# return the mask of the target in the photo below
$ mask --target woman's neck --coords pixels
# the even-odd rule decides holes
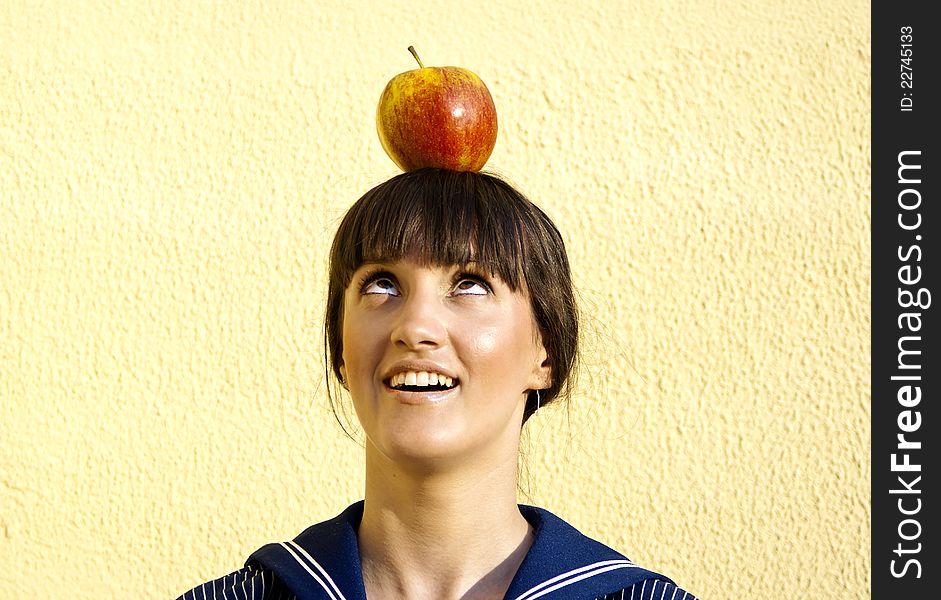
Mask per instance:
[[[531,527],[519,511],[516,501],[517,464],[515,460],[484,466],[490,461],[468,461],[465,469],[444,468],[441,472],[409,471],[385,459],[367,440],[366,459],[366,491],[363,518],[357,531],[366,592],[370,600],[387,600],[391,598],[427,599],[501,599],[533,541]]]

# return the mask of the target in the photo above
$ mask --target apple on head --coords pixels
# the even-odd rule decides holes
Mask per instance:
[[[409,50],[419,64],[419,68],[396,75],[388,83],[382,93],[377,110],[377,130],[382,146],[391,159],[405,172],[425,167],[436,167],[460,171],[479,171],[487,161],[495,145],[497,130],[496,110],[488,88],[475,73],[459,67],[424,67],[415,50],[410,45]]]

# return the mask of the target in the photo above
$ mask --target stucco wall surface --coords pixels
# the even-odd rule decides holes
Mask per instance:
[[[527,425],[521,501],[543,505],[647,567],[665,572],[702,598],[789,598],[813,583],[841,598],[866,598],[869,584],[869,3],[850,1],[449,2],[422,0],[373,2],[28,2],[7,0],[0,9],[0,403],[0,598],[168,597],[239,567],[252,550],[335,514],[362,495],[362,449],[343,435],[326,402],[321,328],[327,250],[342,212],[366,190],[398,172],[375,135],[375,107],[386,81],[415,65],[405,48],[414,44],[427,65],[471,68],[488,84],[497,105],[501,132],[487,168],[506,176],[554,219],[566,238],[585,321],[585,360],[571,408],[546,409]]]

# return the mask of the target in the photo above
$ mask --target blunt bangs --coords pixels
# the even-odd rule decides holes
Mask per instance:
[[[370,190],[349,211],[340,226],[331,251],[333,265],[345,290],[357,268],[368,262],[393,262],[407,257],[423,265],[466,265],[472,262],[498,276],[514,291],[519,291],[527,258],[526,229],[535,230],[534,206],[501,180],[481,174],[437,169],[423,169],[402,174]]]

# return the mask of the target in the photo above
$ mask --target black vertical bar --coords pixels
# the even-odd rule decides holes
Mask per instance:
[[[872,549],[872,598],[938,598],[941,574],[934,528],[938,495],[927,491],[938,484],[937,462],[939,431],[937,424],[941,366],[937,351],[938,310],[932,306],[941,268],[936,249],[939,235],[937,181],[939,154],[937,150],[937,90],[939,21],[928,16],[927,3],[874,1],[872,8],[872,167],[872,268],[871,291],[872,313]]]

